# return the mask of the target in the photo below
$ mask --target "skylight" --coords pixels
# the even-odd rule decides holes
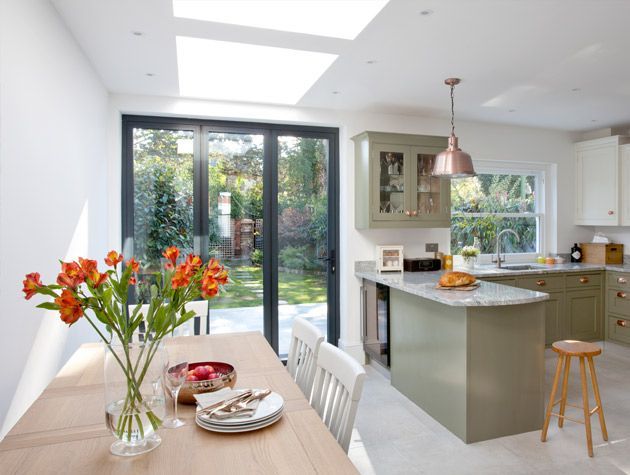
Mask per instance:
[[[177,49],[180,95],[184,96],[222,100],[287,104],[296,104],[338,56],[331,54],[272,47],[178,36],[176,39]]]
[[[269,29],[353,40],[379,13],[389,0],[257,0],[173,0],[173,13],[176,17]]]

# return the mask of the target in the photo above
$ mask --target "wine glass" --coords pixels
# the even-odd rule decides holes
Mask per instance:
[[[167,365],[164,372],[164,381],[167,388],[170,392],[171,397],[173,401],[173,414],[171,418],[167,418],[163,423],[163,426],[167,428],[177,428],[185,425],[185,422],[178,418],[178,410],[177,401],[179,392],[186,378],[188,370],[188,362],[180,362],[173,366]]]

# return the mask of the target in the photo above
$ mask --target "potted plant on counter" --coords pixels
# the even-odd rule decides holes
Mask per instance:
[[[463,268],[467,270],[472,270],[474,269],[477,257],[480,253],[480,251],[477,247],[471,246],[464,246],[460,253],[463,259]]]

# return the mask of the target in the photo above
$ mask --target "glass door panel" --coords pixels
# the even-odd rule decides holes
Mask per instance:
[[[418,153],[416,154],[417,166],[417,188],[415,191],[416,195],[415,208],[418,217],[439,214],[441,213],[441,204],[440,200],[441,190],[441,180],[437,177],[431,176],[435,159],[435,155]]]
[[[329,212],[328,173],[330,144],[328,139],[296,136],[278,136],[278,318],[279,352],[281,356],[288,354],[293,319],[297,316],[303,317],[318,327],[323,335],[328,335],[328,309],[327,296],[329,272],[335,272],[334,255],[329,255]]]
[[[170,130],[137,127],[132,130],[133,188],[133,254],[141,263],[141,270],[139,274],[139,285],[135,286],[135,301],[148,301],[149,284],[154,281],[153,273],[159,271],[163,262],[162,253],[168,246],[176,245],[186,254],[194,251],[193,215],[193,154],[194,132],[190,130]]]
[[[263,276],[263,184],[264,134],[210,132],[207,135],[208,195],[208,218],[207,255],[218,259],[230,269],[230,276],[233,282],[226,286],[226,292],[210,301],[210,333],[223,333],[243,331],[264,331]]]
[[[394,220],[399,220],[405,217],[405,152],[395,147],[382,146],[377,149],[376,172],[379,200],[375,215],[377,219]]]

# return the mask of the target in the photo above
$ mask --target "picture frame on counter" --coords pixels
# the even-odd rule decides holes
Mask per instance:
[[[377,272],[403,272],[403,246],[399,245],[384,245],[382,246],[376,246],[376,268]]]

